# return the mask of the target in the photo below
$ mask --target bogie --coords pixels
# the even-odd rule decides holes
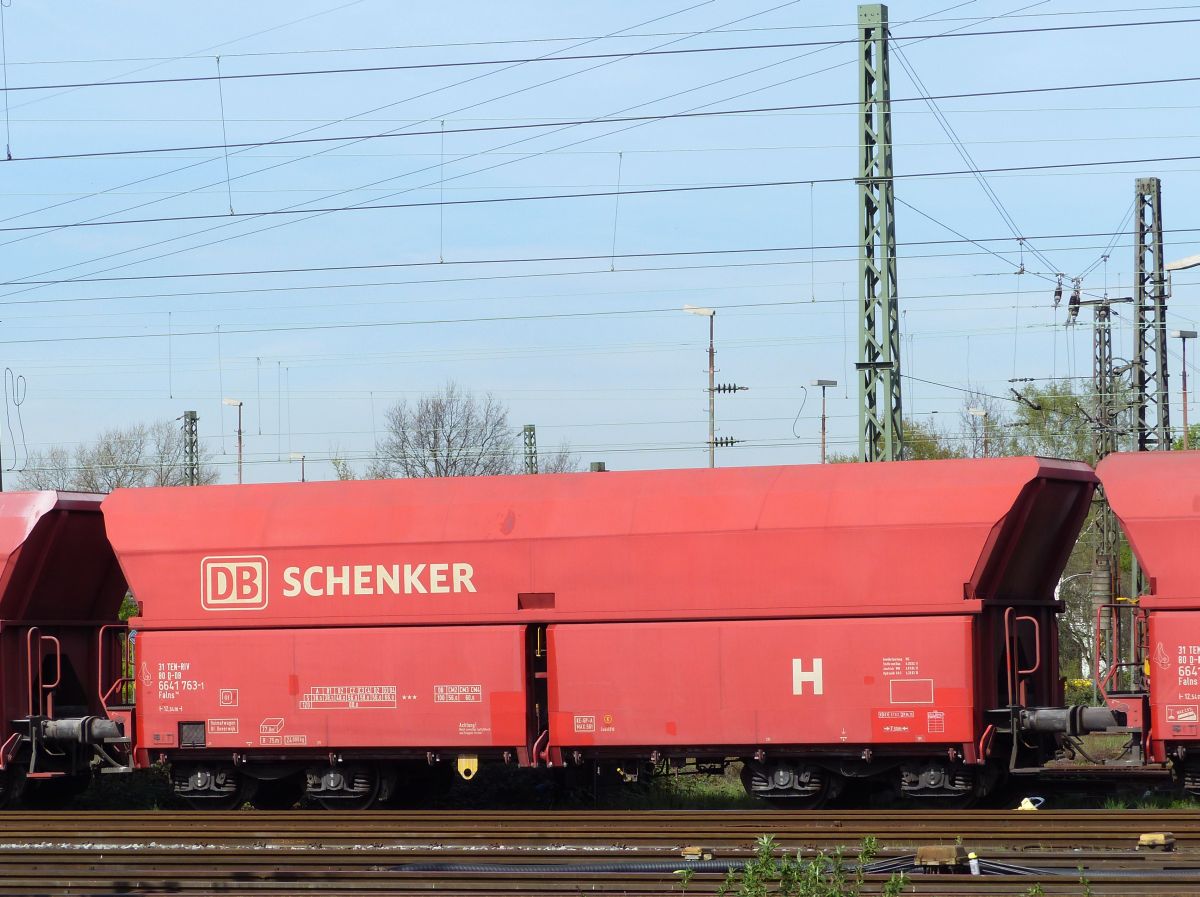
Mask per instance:
[[[231,765],[221,764],[180,765],[172,767],[172,782],[175,793],[189,804],[193,809],[221,811],[237,809],[253,798],[259,781],[246,776]]]
[[[363,763],[311,768],[305,772],[305,794],[326,809],[365,810],[387,801],[391,797],[396,779],[395,773],[390,767],[373,763]]]
[[[741,775],[742,784],[748,794],[761,798],[781,808],[801,809],[818,809],[840,793],[844,781],[840,775],[824,767],[807,762],[786,760],[762,762],[747,759],[743,764]]]

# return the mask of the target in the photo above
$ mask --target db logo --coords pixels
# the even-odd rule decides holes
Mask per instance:
[[[261,556],[204,557],[201,566],[201,605],[206,610],[261,610],[266,608],[268,602],[267,585],[267,559]]]

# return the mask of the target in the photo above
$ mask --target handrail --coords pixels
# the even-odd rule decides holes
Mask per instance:
[[[1106,611],[1115,619],[1115,615],[1123,605],[1115,603],[1111,603],[1097,606],[1096,611],[1094,629],[1094,643],[1096,647],[1096,667],[1093,671],[1093,680],[1106,705],[1109,700],[1108,687],[1114,678],[1123,669],[1140,670],[1143,662],[1136,658],[1126,661],[1113,661],[1102,678],[1099,673],[1102,647],[1103,618]],[[1136,615],[1130,624],[1136,627],[1137,623]],[[1139,647],[1143,649],[1148,646],[1143,646],[1139,640]]]
[[[26,633],[27,688],[28,710],[28,716],[40,715],[40,692],[35,691],[34,682],[33,637],[36,632],[38,636],[38,661],[37,666],[40,672],[40,649],[41,645],[40,638],[40,629],[35,626],[31,626]],[[35,703],[35,693],[39,697]]]
[[[49,635],[42,635],[39,627],[33,626],[28,629],[26,634],[27,684],[29,711],[30,716],[52,715],[53,705],[53,691],[61,682],[62,669],[61,644],[57,637]],[[55,649],[55,681],[49,684],[40,683],[38,688],[34,688],[34,668],[35,670],[33,640],[35,633],[37,637],[37,658],[36,667],[40,678],[42,662],[42,643],[46,641],[53,642]]]
[[[547,766],[549,766],[548,758],[549,736],[549,729],[545,729],[534,742],[531,754],[531,765],[536,768],[538,765],[539,758],[547,758]],[[539,747],[545,739],[545,748],[539,750]]]
[[[995,733],[995,724],[988,724],[979,740],[979,750],[978,761],[981,765],[986,761],[988,753],[990,749],[990,742]]]
[[[62,672],[62,653],[60,640],[56,636],[46,635],[45,640],[54,642],[55,662],[55,679],[53,683],[47,684],[43,683],[42,687],[45,697],[46,716],[54,717],[54,690],[61,684]]]
[[[1014,692],[1021,689],[1020,681],[1021,677],[1031,675],[1040,668],[1041,662],[1040,622],[1032,616],[1024,615],[1014,617],[1015,608],[1010,606],[1005,609],[1003,620],[1004,624],[1005,652],[1008,704],[1014,707]],[[1014,647],[1015,623],[1024,622],[1032,623],[1035,638],[1034,665],[1026,670],[1018,665],[1014,672]],[[1022,703],[1024,703],[1024,696],[1022,692]]]
[[[107,709],[109,700],[116,691],[136,681],[136,677],[124,675],[126,661],[131,660],[130,643],[127,636],[123,643],[118,636],[117,642],[122,646],[120,661],[121,665],[121,673],[107,690],[103,690],[106,677],[105,667],[107,636],[110,630],[114,630],[128,632],[128,628],[123,624],[107,624],[100,627],[98,631],[97,664],[97,693],[101,707]],[[126,695],[122,695],[122,702],[127,704]]]
[[[1031,675],[1039,670],[1041,663],[1040,624],[1036,618],[1026,615],[1015,617],[1015,623],[1026,621],[1033,625],[1035,641],[1035,647],[1034,651],[1035,661],[1033,667],[1026,669],[1022,669],[1018,667],[1017,672],[1018,677],[1024,675]]]

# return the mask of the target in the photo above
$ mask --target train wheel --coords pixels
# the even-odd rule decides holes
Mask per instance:
[[[773,808],[781,810],[802,811],[822,809],[831,801],[834,796],[833,787],[829,779],[825,779],[816,791],[796,796],[760,796],[764,801]]]
[[[986,791],[985,784],[974,768],[961,765],[949,765],[942,761],[929,761],[918,764],[903,764],[899,770],[899,795],[911,805],[919,805],[933,809],[967,809],[975,805]]]
[[[362,810],[369,809],[387,800],[391,795],[395,781],[394,773],[384,773],[378,766],[371,763],[358,766],[331,768],[309,771],[306,775],[306,793],[325,809],[338,810]]]
[[[258,780],[255,790],[250,802],[257,810],[290,810],[304,798],[305,780],[301,773],[270,780]]]
[[[780,809],[803,810],[819,809],[840,793],[842,780],[837,774],[816,765],[783,761],[768,763],[745,761],[740,775],[743,786],[749,795],[762,799],[772,806]]]
[[[202,810],[225,811],[237,809],[253,798],[258,780],[248,778],[232,767],[219,767],[198,766],[194,767],[176,767],[172,769],[172,779],[175,793],[194,809]]]

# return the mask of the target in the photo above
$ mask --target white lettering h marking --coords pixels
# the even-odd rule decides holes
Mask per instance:
[[[823,695],[823,663],[822,658],[813,658],[811,672],[805,672],[803,665],[803,659],[795,658],[792,663],[793,695],[802,695],[804,683],[812,684],[812,694],[817,695]]]

